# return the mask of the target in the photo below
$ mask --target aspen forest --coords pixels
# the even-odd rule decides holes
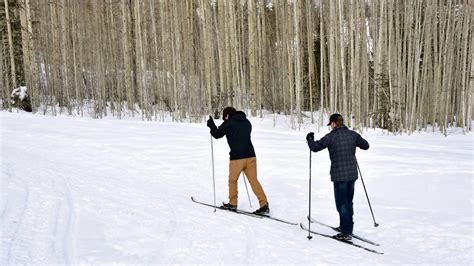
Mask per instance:
[[[160,120],[165,113],[177,121],[201,122],[208,113],[218,118],[223,108],[230,105],[253,116],[263,116],[264,112],[288,115],[295,129],[304,119],[320,125],[327,124],[327,114],[338,112],[342,114],[347,125],[355,129],[380,128],[396,133],[438,128],[446,135],[449,127],[461,127],[466,134],[471,130],[474,77],[473,45],[474,41],[474,1],[463,0],[200,0],[52,0],[4,0],[0,9],[0,109],[12,111],[12,90],[20,86],[27,87],[33,113],[78,115],[91,114],[93,118],[139,116],[144,120]]]

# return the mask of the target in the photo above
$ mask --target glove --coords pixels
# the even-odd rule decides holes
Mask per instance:
[[[306,139],[309,143],[309,141],[314,141],[314,134],[315,133],[311,132],[307,134]]]
[[[210,115],[209,118],[207,121],[207,127],[211,128],[216,126],[215,125],[215,124],[212,117]]]

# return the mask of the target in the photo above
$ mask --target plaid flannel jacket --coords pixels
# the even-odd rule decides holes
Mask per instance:
[[[356,151],[356,147],[366,150],[369,149],[369,143],[356,132],[348,129],[346,126],[342,125],[335,128],[333,130],[318,141],[310,140],[307,142],[311,151],[318,152],[328,147],[331,163],[331,168],[330,173],[332,182],[343,182],[355,180],[358,178],[357,163],[355,155]]]

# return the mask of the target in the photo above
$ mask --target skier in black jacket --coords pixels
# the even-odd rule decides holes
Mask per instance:
[[[259,201],[260,208],[254,212],[258,214],[264,214],[269,213],[269,205],[263,189],[257,178],[257,165],[255,152],[251,140],[251,134],[252,126],[250,122],[246,117],[245,113],[232,107],[226,107],[223,111],[223,116],[224,122],[217,128],[211,116],[209,118],[206,125],[210,128],[210,132],[213,137],[217,139],[226,136],[230,149],[229,176],[229,202],[223,205],[222,208],[236,210],[238,202],[238,178],[243,170],[248,179],[252,189]]]
[[[348,129],[343,123],[343,117],[339,114],[335,113],[330,116],[330,121],[328,125],[332,127],[332,131],[319,140],[315,141],[313,132],[308,133],[306,137],[309,148],[314,152],[320,151],[328,147],[331,164],[330,174],[334,187],[334,192],[337,210],[339,214],[340,222],[339,228],[341,233],[336,235],[337,239],[351,240],[351,235],[353,231],[353,200],[355,180],[358,178],[356,155],[356,146],[364,150],[369,149],[369,143],[354,131]]]

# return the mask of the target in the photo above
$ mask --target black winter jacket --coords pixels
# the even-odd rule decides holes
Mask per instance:
[[[246,117],[245,113],[241,111],[237,111],[229,115],[229,119],[225,120],[218,128],[214,125],[211,125],[210,133],[214,138],[219,139],[225,135],[230,148],[230,160],[235,160],[239,159],[255,157],[255,153],[254,148],[251,141],[251,136],[252,126],[250,122]]]
[[[342,125],[335,128],[333,130],[318,141],[311,140],[307,142],[310,149],[315,152],[328,148],[331,162],[331,168],[330,172],[331,176],[331,181],[336,182],[343,182],[355,180],[358,178],[357,163],[355,155],[356,151],[356,147],[366,150],[369,149],[369,143],[356,132],[348,129],[346,126]]]

